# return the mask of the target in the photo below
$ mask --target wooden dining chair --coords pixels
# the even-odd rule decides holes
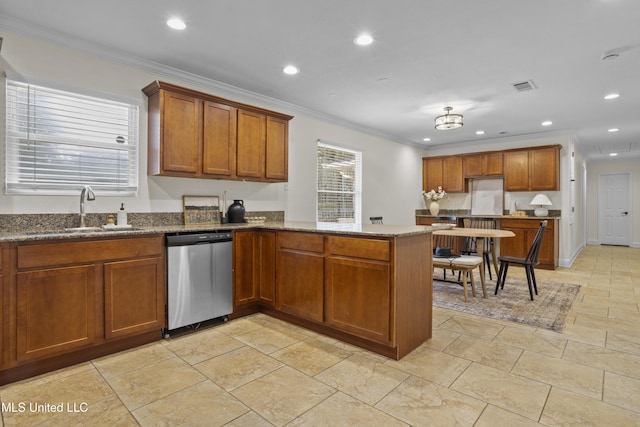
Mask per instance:
[[[510,264],[514,264],[521,265],[525,268],[530,296],[531,300],[534,301],[533,293],[538,294],[537,286],[534,269],[537,264],[539,263],[538,258],[544,232],[547,225],[547,220],[541,221],[541,223],[526,257],[501,256],[497,257],[500,262],[500,268],[498,274],[496,286],[494,295],[497,295],[499,288],[503,290],[508,269]]]
[[[462,221],[465,228],[496,229],[496,221],[492,218],[467,218]],[[492,280],[490,257],[494,255],[494,245],[495,243],[493,238],[483,238],[483,252],[485,273],[488,269],[490,279]],[[474,255],[477,254],[477,245],[478,239],[475,237],[466,237],[464,246],[461,250],[462,254]]]
[[[472,295],[476,297],[475,284],[473,270],[477,268],[480,272],[480,267],[482,264],[482,258],[478,256],[474,256],[462,255],[463,256],[441,257],[433,257],[433,268],[442,268],[446,273],[446,270],[452,270],[461,272],[463,291],[465,302],[468,301],[467,279],[468,277],[471,285]],[[487,299],[487,293],[484,281],[482,280],[483,297]]]
[[[381,216],[377,216],[373,217],[374,216],[370,217],[371,224],[383,224],[383,217]]]

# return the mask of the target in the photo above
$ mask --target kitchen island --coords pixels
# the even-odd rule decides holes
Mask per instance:
[[[397,360],[403,357],[432,336],[432,298],[431,227],[411,226],[340,224],[293,222],[285,222],[247,230],[236,230],[234,240],[234,318],[260,311],[281,319],[361,347]]]

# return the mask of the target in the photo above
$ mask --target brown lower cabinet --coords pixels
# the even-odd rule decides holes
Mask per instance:
[[[85,239],[18,243],[10,246],[9,257],[16,263],[8,268],[16,273],[10,275],[15,280],[5,279],[3,289],[2,335],[3,357],[0,384],[6,383],[160,339],[165,325],[164,235],[153,236],[100,239]]]
[[[239,230],[234,233],[234,253],[233,258],[234,266],[233,270],[234,274],[233,303],[235,311],[244,306],[250,306],[259,302],[266,305],[275,306],[275,232],[271,231],[249,230]]]
[[[514,237],[500,239],[500,255],[522,257],[526,257],[542,220],[532,219],[500,219],[500,228],[514,232]],[[539,264],[536,268],[553,270],[557,268],[558,262],[559,244],[558,231],[558,219],[547,219],[548,223],[544,233],[539,256]]]
[[[247,277],[257,277],[255,264],[239,261],[255,259],[256,240],[250,237],[250,231],[236,231],[234,237],[234,317],[259,311],[362,347],[394,359],[403,357],[430,337],[432,320],[431,234],[386,237],[354,236],[348,237],[322,232],[275,231],[275,305],[260,298],[256,292],[257,286],[248,284]],[[261,268],[265,270],[264,260],[273,258],[263,255]]]

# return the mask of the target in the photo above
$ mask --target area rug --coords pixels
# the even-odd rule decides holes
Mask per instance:
[[[493,294],[495,290],[495,281],[487,281],[488,298],[484,300],[480,283],[476,279],[476,297],[472,297],[469,285],[469,301],[465,303],[462,286],[456,283],[444,282],[434,278],[433,283],[433,302],[434,306],[445,308],[485,317],[515,322],[535,327],[558,331],[563,329],[571,306],[580,289],[580,285],[559,283],[537,280],[538,296],[534,295],[534,301],[530,300],[526,279],[514,278],[508,278],[504,288],[500,290],[497,296]]]

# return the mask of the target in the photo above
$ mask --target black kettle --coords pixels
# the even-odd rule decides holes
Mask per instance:
[[[227,212],[228,222],[231,223],[245,223],[245,209],[243,200],[234,200],[233,204],[230,205]]]

